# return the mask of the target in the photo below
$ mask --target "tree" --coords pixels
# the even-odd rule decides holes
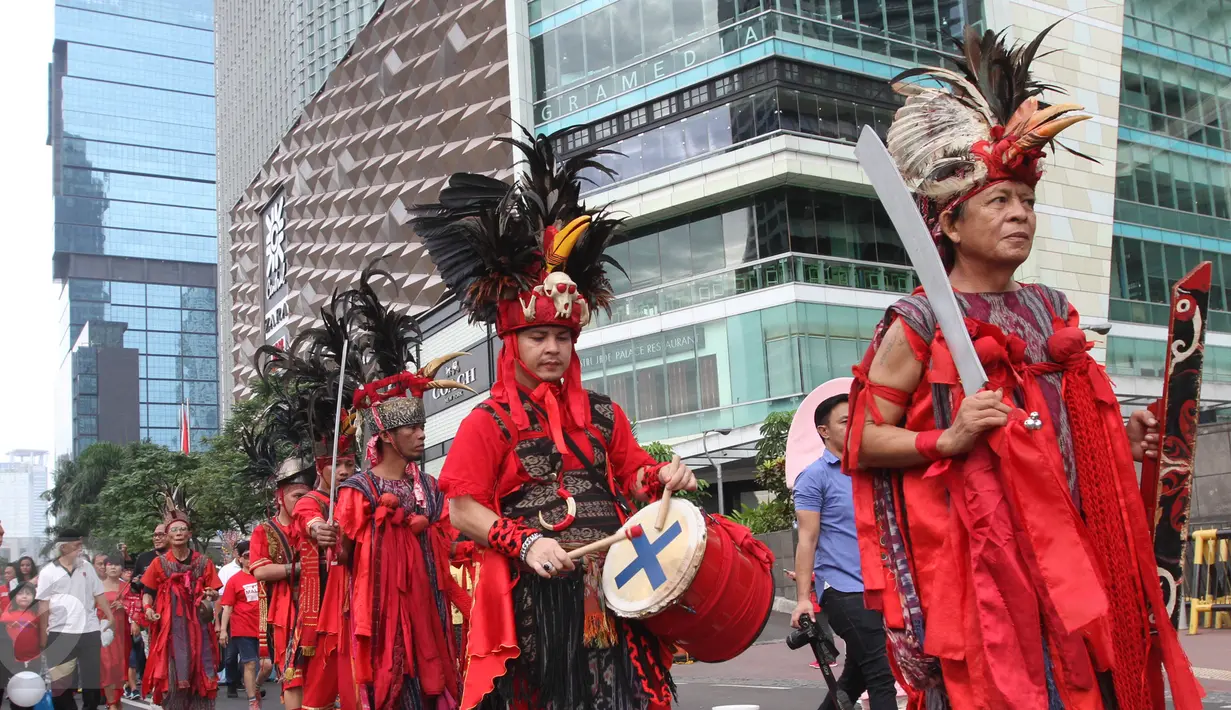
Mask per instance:
[[[704,508],[705,501],[709,496],[708,489],[710,485],[707,480],[697,478],[697,491],[683,491],[673,494],[674,497],[690,501],[699,508]],[[659,462],[669,461],[677,454],[671,446],[657,441],[644,447],[645,452]]]
[[[110,477],[123,467],[126,453],[124,447],[108,442],[98,442],[87,448],[75,460],[66,456],[60,458],[56,466],[54,487],[44,495],[49,502],[48,512],[57,522],[47,530],[53,535],[64,529],[73,528],[86,535],[94,534],[99,511],[99,496]]]
[[[129,445],[122,474],[110,478],[98,498],[100,512],[97,529],[92,537],[124,542],[133,550],[141,550],[150,548],[150,530],[162,521],[163,505],[163,494],[179,486],[190,489],[193,476],[199,464],[196,458],[149,442],[143,442]],[[198,520],[193,519],[193,526],[196,537],[200,540],[203,531]]]
[[[772,499],[754,508],[745,506],[731,516],[757,534],[789,529],[793,524],[795,517],[793,497],[785,479],[785,452],[788,435],[794,412],[774,412],[765,419],[760,429],[761,439],[757,442],[756,481],[773,495]]]

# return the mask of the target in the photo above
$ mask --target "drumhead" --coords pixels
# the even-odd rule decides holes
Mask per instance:
[[[686,591],[694,579],[704,557],[706,542],[706,528],[703,513],[691,502],[672,498],[670,504],[667,521],[661,531],[654,529],[662,502],[650,504],[628,520],[628,525],[641,525],[645,532],[641,538],[621,541],[609,549],[603,569],[603,590],[607,606],[613,613],[626,618],[644,618],[662,612]]]

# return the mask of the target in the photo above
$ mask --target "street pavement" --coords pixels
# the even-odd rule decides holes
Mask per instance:
[[[737,658],[721,664],[696,663],[676,666],[673,672],[679,691],[678,710],[706,710],[723,705],[758,705],[763,710],[812,710],[820,705],[827,693],[821,672],[809,666],[813,659],[807,647],[792,652],[783,641],[789,630],[789,616],[774,612],[757,643]],[[1181,631],[1181,640],[1201,682],[1207,691],[1205,710],[1231,710],[1231,630],[1219,630],[1204,630],[1192,637]],[[217,710],[246,710],[246,699],[230,700],[220,697],[217,703]],[[278,708],[276,685],[266,684],[268,696],[263,707],[272,710]],[[844,650],[839,638],[840,664],[833,668],[835,676],[840,675]],[[125,701],[127,706],[148,710],[148,704]]]

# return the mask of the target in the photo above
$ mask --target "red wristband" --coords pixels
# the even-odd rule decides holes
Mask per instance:
[[[914,441],[915,448],[923,457],[929,461],[935,461],[946,457],[939,450],[937,444],[944,430],[935,429],[918,433]]]
[[[667,464],[660,463],[645,470],[645,479],[639,492],[647,501],[652,502],[660,500],[664,494],[665,490],[665,485],[658,474],[661,469]]]
[[[488,533],[488,546],[506,556],[515,559],[520,559],[522,548],[528,538],[533,535],[541,535],[541,531],[533,528],[518,520],[502,517],[493,524]]]

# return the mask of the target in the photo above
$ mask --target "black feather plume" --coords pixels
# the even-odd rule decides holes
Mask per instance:
[[[1003,31],[998,33],[987,30],[982,35],[972,26],[966,26],[961,40],[954,40],[962,59],[954,60],[959,70],[972,85],[983,95],[1000,125],[1006,124],[1020,105],[1031,97],[1036,97],[1047,91],[1061,91],[1057,87],[1035,80],[1030,69],[1044,38],[1062,19],[1041,31],[1030,43],[1009,48],[1005,43]]]
[[[351,338],[351,346],[359,360],[363,382],[369,382],[413,369],[422,335],[416,320],[411,316],[383,303],[376,287],[376,279],[386,279],[391,283],[396,283],[389,273],[377,268],[378,260],[362,271],[359,286],[338,296],[343,312],[339,317]]]
[[[536,135],[520,125],[521,137],[498,137],[495,141],[512,146],[523,170],[514,186],[480,175],[461,173],[451,176],[437,203],[412,207],[411,225],[423,241],[446,287],[457,296],[474,321],[495,322],[498,302],[533,288],[544,275],[546,246],[543,241],[546,227],[560,228],[584,214],[593,220],[585,235],[576,243],[563,268],[592,307],[608,308],[613,294],[604,267],[608,264],[623,271],[617,262],[602,254],[622,224],[602,210],[588,209],[580,200],[583,181],[590,181],[583,173],[597,171],[614,178],[616,174],[598,159],[615,151],[601,150],[582,151],[561,162],[553,148],[562,131],[552,135]]]

